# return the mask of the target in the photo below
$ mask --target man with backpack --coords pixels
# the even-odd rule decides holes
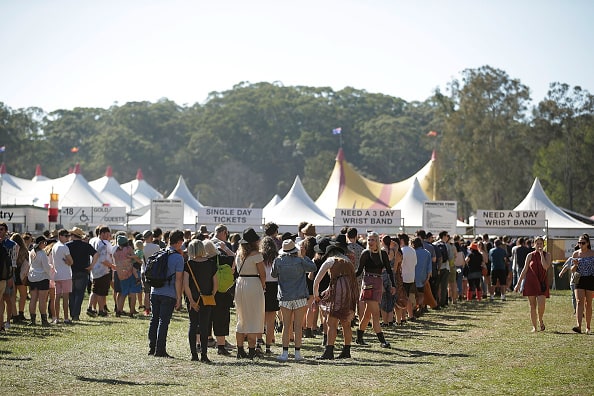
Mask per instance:
[[[181,305],[181,300],[183,288],[183,281],[184,263],[182,247],[184,240],[184,233],[180,230],[174,230],[170,235],[167,250],[167,261],[166,278],[161,287],[151,286],[150,300],[151,306],[151,317],[148,334],[149,342],[149,355],[160,357],[173,358],[166,352],[166,341],[169,325],[174,309],[178,309]],[[151,264],[162,265],[161,263],[151,263],[149,258],[145,276],[150,283],[150,274],[160,272],[158,268],[153,268]]]

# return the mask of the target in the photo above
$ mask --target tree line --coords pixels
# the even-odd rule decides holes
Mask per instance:
[[[192,191],[204,205],[237,207],[264,206],[274,194],[285,195],[297,174],[314,201],[322,191],[334,166],[334,159],[341,142],[347,160],[363,175],[378,182],[391,183],[409,177],[428,161],[434,148],[437,153],[437,199],[459,201],[460,217],[467,217],[476,209],[509,209],[517,205],[527,192],[535,176],[539,177],[546,192],[557,205],[589,215],[594,213],[589,155],[594,147],[594,97],[587,91],[558,82],[552,83],[545,99],[532,106],[529,88],[500,69],[485,66],[462,71],[461,76],[423,102],[408,102],[399,98],[347,87],[337,92],[328,87],[284,86],[279,83],[240,83],[228,91],[211,93],[205,103],[181,106],[165,98],[155,102],[131,102],[106,108],[77,108],[45,112],[39,108],[12,109],[0,101],[0,144],[6,147],[4,158],[9,173],[31,179],[35,164],[41,163],[44,175],[53,178],[63,176],[76,163],[80,163],[84,176],[89,180],[101,177],[109,164],[120,184],[133,179],[139,167],[150,184],[167,195],[181,174]],[[342,132],[338,136],[331,132],[339,126]]]

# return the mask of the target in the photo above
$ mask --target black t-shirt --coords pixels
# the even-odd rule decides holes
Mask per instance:
[[[519,246],[516,250],[516,258],[518,267],[520,270],[524,267],[527,255],[533,250],[525,246]]]
[[[212,277],[217,273],[217,268],[216,259],[212,258],[205,261],[197,262],[198,261],[189,260],[185,263],[184,270],[189,276],[189,284],[193,299],[197,300],[200,294],[197,289],[195,281],[189,268],[189,265],[200,288],[201,294],[209,295],[213,295],[213,284]]]
[[[356,273],[357,277],[361,275],[364,270],[367,273],[382,275],[381,274],[384,268],[387,272],[390,279],[391,285],[395,287],[393,272],[390,266],[389,258],[388,254],[384,250],[380,250],[376,254],[367,249],[362,252],[359,267]]]
[[[65,244],[70,250],[70,254],[73,260],[73,264],[71,268],[73,272],[86,272],[91,262],[91,257],[94,256],[97,251],[88,243],[81,240],[74,240],[70,241]]]

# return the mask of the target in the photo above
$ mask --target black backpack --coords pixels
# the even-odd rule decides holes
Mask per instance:
[[[12,272],[12,261],[10,257],[9,253],[5,246],[0,241],[0,280],[7,280],[11,278]]]
[[[437,245],[438,249],[439,248],[441,255],[442,263],[445,262],[447,262],[449,259],[448,249],[445,243],[443,242],[439,242]]]
[[[144,277],[145,277],[145,284],[155,288],[159,288],[165,286],[165,284],[170,282],[175,275],[174,273],[167,277],[168,269],[168,262],[170,254],[179,254],[179,253],[164,249],[158,251],[149,257],[147,261]]]

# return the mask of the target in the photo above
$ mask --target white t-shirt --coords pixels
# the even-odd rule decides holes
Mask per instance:
[[[146,262],[150,256],[151,256],[155,253],[160,250],[160,246],[156,244],[152,243],[144,243],[144,257],[145,259],[141,267],[141,272],[144,273],[146,268]]]
[[[57,241],[52,248],[50,259],[53,263],[55,269],[54,280],[58,281],[72,279],[72,271],[70,266],[65,263],[65,257],[70,254],[69,248],[61,242]]]
[[[404,283],[415,283],[415,268],[417,264],[417,258],[415,250],[409,246],[405,246],[401,248],[403,256],[402,267],[402,277]]]
[[[91,270],[91,274],[93,279],[97,279],[108,274],[110,269],[102,263],[105,261],[108,261],[113,264],[113,256],[112,258],[113,247],[110,241],[103,240],[99,238],[90,240],[90,242],[93,247],[99,254],[99,259]]]

